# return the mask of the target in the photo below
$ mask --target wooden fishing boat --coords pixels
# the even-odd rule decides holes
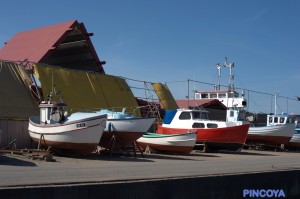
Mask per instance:
[[[125,147],[132,144],[138,139],[143,136],[144,133],[148,131],[151,126],[154,122],[156,118],[152,117],[145,118],[143,117],[139,117],[129,114],[125,114],[125,109],[121,112],[113,111],[104,109],[99,111],[98,113],[107,115],[107,121],[102,138],[101,139],[99,145],[104,148],[109,149],[117,150]]]
[[[197,132],[197,144],[204,144],[207,148],[217,150],[240,150],[245,143],[248,134],[249,124],[244,124],[238,125],[234,122],[214,121],[208,119],[208,112],[204,110],[177,109],[179,110],[170,110],[166,111],[165,117],[162,125],[158,125],[157,133],[162,134],[176,134],[185,133],[189,131],[193,131]]]
[[[51,96],[48,101],[44,101],[39,105],[40,109],[40,116],[34,116],[29,118],[29,134],[33,141],[45,146],[50,146],[54,148],[73,151],[83,153],[89,153],[95,151],[102,136],[103,131],[106,126],[107,115],[103,114],[95,113],[90,113],[80,112],[74,113],[68,116],[66,110],[67,105],[60,100],[59,102],[51,101]]]
[[[159,152],[169,153],[188,154],[192,151],[195,145],[197,136],[197,133],[188,133],[176,134],[168,135],[153,133],[149,133],[149,132],[140,137],[137,141],[140,147],[144,149],[148,147],[153,150]]]
[[[267,115],[267,125],[265,126],[257,126],[259,127],[251,126],[249,130],[246,142],[249,144],[256,144],[275,145],[279,145],[277,146],[284,144],[284,145],[289,143],[292,137],[295,132],[295,122],[291,122],[289,115],[285,114],[276,114],[272,115]]]

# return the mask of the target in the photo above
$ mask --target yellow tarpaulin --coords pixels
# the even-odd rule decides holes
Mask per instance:
[[[52,78],[57,91],[60,91],[64,97],[64,102],[68,104],[68,108],[73,112],[79,111],[90,110],[97,111],[101,109],[113,109],[120,112],[125,107],[127,113],[131,113],[140,116],[140,111],[136,100],[130,88],[124,79],[114,76],[90,72],[47,66],[36,64],[34,67],[35,73],[41,82],[44,98],[47,99],[47,95],[52,91]]]
[[[30,91],[29,87],[31,83],[31,79],[27,74],[23,67],[15,63],[1,61],[0,64],[0,119],[27,119],[32,116],[39,115],[38,103],[34,99]]]
[[[162,106],[163,104],[164,109],[169,110],[174,110],[178,109],[178,106],[174,98],[169,89],[166,85],[159,83],[153,83],[151,84],[154,89],[154,90],[158,97],[161,102]]]

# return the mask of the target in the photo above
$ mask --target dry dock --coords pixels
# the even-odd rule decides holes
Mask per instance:
[[[285,198],[300,198],[300,152],[276,152],[264,151],[244,150],[239,153],[203,153],[195,151],[189,156],[152,154],[138,155],[137,157],[129,156],[110,156],[97,155],[81,158],[54,157],[55,162],[47,162],[39,160],[31,160],[21,156],[6,154],[0,155],[0,196],[5,199],[12,198],[94,198],[251,198],[251,194],[245,195],[245,190],[262,190],[269,191],[267,196],[271,196],[271,190],[279,190],[284,193]]]

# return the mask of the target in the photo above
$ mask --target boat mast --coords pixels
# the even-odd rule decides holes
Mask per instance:
[[[228,63],[227,58],[226,56],[225,59],[225,60],[223,65],[219,64],[221,63],[217,63],[217,66],[216,64],[218,71],[218,81],[216,87],[215,85],[215,90],[220,90],[220,84],[221,72],[221,68],[224,67],[224,68],[227,67],[230,69],[229,82],[229,89],[230,91],[234,91],[234,85],[233,83],[234,77],[233,73],[234,63]]]
[[[216,86],[215,84],[215,90],[218,91],[220,90],[220,81],[221,73],[221,69],[222,65],[221,67],[220,63],[216,63],[218,64],[216,65],[218,70],[218,81]]]
[[[233,83],[234,77],[233,73],[234,63],[228,63],[227,58],[226,56],[225,58],[224,65],[222,66],[227,67],[230,69],[229,82],[229,89],[230,91],[234,91],[234,85]]]
[[[275,107],[274,112],[275,116],[277,113],[277,93],[276,91],[274,95],[275,96],[274,103],[275,106],[274,109]]]

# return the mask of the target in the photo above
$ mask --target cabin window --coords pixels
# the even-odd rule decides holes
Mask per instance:
[[[234,117],[234,111],[230,111],[230,117]]]
[[[191,117],[190,112],[182,112],[179,117],[180,120],[187,120],[191,119]]]
[[[194,123],[192,126],[192,128],[205,128],[205,124],[203,123]]]
[[[208,114],[205,112],[201,112],[201,119],[208,119]]]
[[[226,94],[222,93],[224,94],[219,94],[219,98],[226,98]]]
[[[195,119],[208,119],[208,116],[206,112],[203,112],[196,111],[192,112],[192,118]]]
[[[195,93],[195,99],[200,99],[200,94],[199,93]]]
[[[206,98],[208,98],[208,94],[201,94],[201,99]]]
[[[284,123],[285,119],[286,118],[280,118],[280,123]]]
[[[218,125],[215,123],[207,123],[207,128],[218,128]]]
[[[269,123],[272,123],[273,122],[273,118],[271,117],[269,117]]]
[[[217,94],[213,93],[211,95],[210,93],[210,98],[217,98]]]
[[[228,98],[233,98],[233,93],[228,93]]]
[[[193,119],[201,119],[200,116],[200,112],[192,112],[192,115]]]
[[[274,123],[278,123],[278,117],[274,117]]]

